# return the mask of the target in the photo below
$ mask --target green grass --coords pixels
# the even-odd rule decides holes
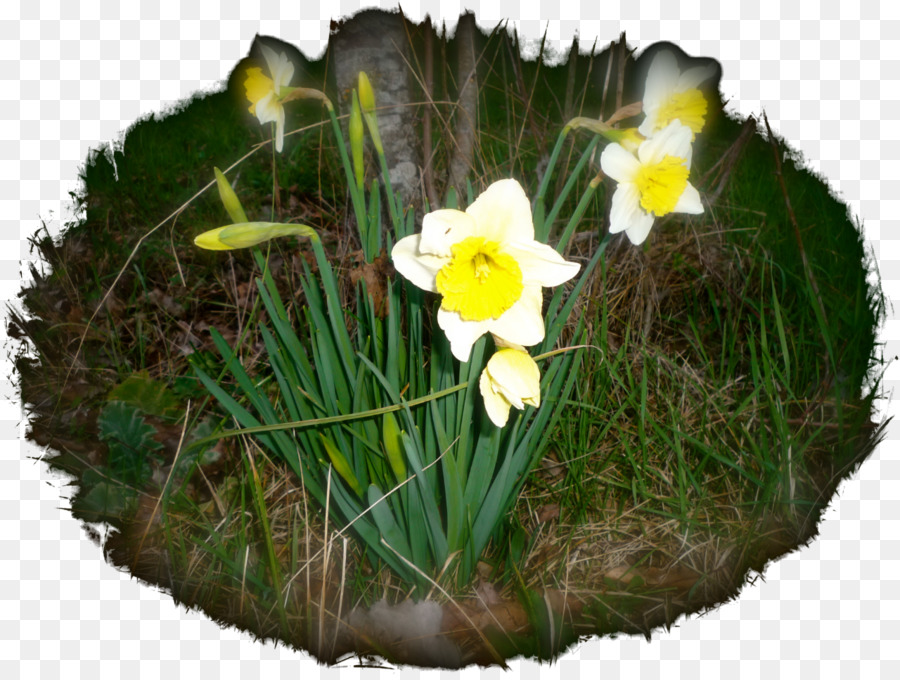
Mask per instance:
[[[780,183],[772,143],[757,135],[745,145],[717,201],[700,217],[660,220],[643,249],[615,240],[574,311],[591,333],[574,389],[559,425],[547,434],[551,448],[526,483],[508,526],[500,527],[483,559],[498,592],[518,599],[539,636],[491,636],[497,650],[546,656],[561,648],[559,621],[533,597],[540,587],[571,591],[581,607],[569,635],[641,630],[720,601],[742,583],[747,571],[809,539],[838,481],[865,457],[881,434],[869,421],[878,387],[874,332],[885,308],[881,291],[866,283],[868,261],[859,229],[822,180],[786,160],[782,172],[809,267],[805,265]],[[411,587],[356,545],[325,540],[338,529],[316,510],[300,468],[291,472],[245,438],[219,442],[182,467],[172,465],[182,428],[196,439],[229,422],[189,369],[187,357],[230,390],[219,360],[220,350],[236,346],[252,377],[274,342],[256,327],[273,321],[252,280],[259,274],[250,252],[206,253],[192,247],[194,236],[227,220],[214,189],[205,192],[136,246],[146,234],[213,180],[213,165],[225,170],[266,135],[236,96],[224,92],[200,96],[166,118],[141,121],[128,131],[121,151],[94,154],[84,169],[83,221],[70,226],[61,240],[35,239],[49,267],[24,294],[18,328],[36,347],[36,359],[20,361],[24,399],[33,405],[33,437],[60,452],[51,462],[82,485],[72,507],[110,479],[99,476],[115,468],[130,470],[110,522],[122,531],[110,544],[111,558],[220,619],[330,655],[318,641],[335,629],[339,607],[408,597]],[[496,177],[516,176],[534,197],[543,178],[534,168],[550,155],[566,116],[612,114],[613,87],[602,97],[608,56],[579,59],[572,77],[583,86],[567,97],[568,66],[542,67],[513,58],[517,48],[496,34],[481,45],[483,81],[473,194]],[[344,182],[323,112],[305,103],[292,111],[286,129],[309,128],[287,139],[273,194],[272,155],[264,148],[227,173],[251,219],[296,219],[319,229],[333,265],[342,277],[358,265],[348,254],[360,246],[347,234]],[[97,414],[137,375],[154,395],[126,400],[158,434],[152,474],[95,445],[105,430]],[[556,205],[569,171],[563,169],[546,181],[553,236],[563,233],[580,213],[570,257],[586,264],[604,226],[612,186],[608,182],[582,204],[590,172]],[[280,297],[300,309],[307,302],[301,283],[312,252],[297,239],[273,243],[267,259]],[[692,182],[709,174],[738,138],[740,124],[717,114],[695,144]],[[564,169],[587,161],[591,136],[578,132],[566,138],[559,159]],[[190,404],[190,416],[176,423],[153,404]],[[305,76],[332,88],[322,63],[305,65]],[[448,156],[435,131],[439,171]],[[297,403],[275,404],[299,420]],[[351,301],[356,294],[349,285],[334,296]],[[439,98],[455,96],[450,80]],[[283,361],[275,377],[286,380]],[[214,343],[212,327],[225,339]]]
[[[559,503],[562,519],[577,544],[589,533],[594,542],[614,544],[628,538],[644,545],[634,553],[657,565],[673,559],[687,565],[716,593],[740,585],[749,566],[760,570],[766,560],[810,538],[837,482],[862,460],[877,438],[869,419],[874,392],[864,393],[863,386],[874,369],[875,328],[884,311],[882,294],[866,284],[867,260],[859,231],[820,179],[787,163],[784,174],[808,259],[822,294],[817,297],[799,255],[769,141],[757,136],[748,144],[719,202],[706,214],[690,219],[685,226],[663,225],[655,240],[629,263],[611,261],[591,303],[597,351],[586,354],[583,379],[554,443],[555,459],[566,474],[549,482],[538,473],[522,501],[519,516],[526,527],[537,503]],[[695,167],[698,177],[737,135],[738,125],[722,117],[709,131]],[[561,558],[556,575],[558,583],[599,584],[618,558],[603,555],[574,579]],[[727,568],[711,569],[710,551],[722,557]],[[729,557],[721,544],[746,545],[746,549]]]

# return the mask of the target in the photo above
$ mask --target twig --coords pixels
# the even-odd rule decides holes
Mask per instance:
[[[627,48],[624,30],[620,35],[619,42],[617,46],[619,59],[618,64],[618,71],[616,93],[616,108],[617,110],[622,108],[626,63],[630,53]]]

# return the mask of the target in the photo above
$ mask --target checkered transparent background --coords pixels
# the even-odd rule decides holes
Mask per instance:
[[[865,235],[878,258],[886,294],[893,302],[900,298],[900,13],[894,3],[790,2],[644,1],[525,2],[428,0],[402,3],[407,15],[418,22],[427,14],[453,22],[463,6],[474,10],[482,28],[507,20],[535,42],[545,30],[550,42],[563,51],[577,31],[584,46],[596,38],[601,46],[625,31],[630,45],[643,48],[660,39],[674,41],[690,54],[718,58],[724,69],[722,88],[732,110],[744,114],[766,112],[773,127],[803,153],[809,166],[823,174],[863,223]],[[356,2],[212,3],[140,3],[9,0],[0,11],[0,298],[15,302],[22,262],[30,257],[25,239],[45,221],[52,234],[69,217],[66,197],[89,150],[114,139],[138,117],[163,110],[199,90],[216,88],[248,49],[256,33],[280,36],[314,57],[323,51],[331,19],[354,13]],[[517,661],[512,670],[524,678],[821,677],[900,678],[900,430],[892,425],[887,440],[853,478],[842,485],[813,545],[770,566],[762,580],[733,602],[704,617],[681,621],[670,633],[657,633],[651,642],[629,638],[586,642],[551,667]],[[0,678],[195,677],[385,677],[391,671],[320,668],[304,654],[263,644],[176,607],[168,597],[110,568],[65,509],[68,489],[31,458],[41,452],[22,441],[26,429],[7,360],[0,387]],[[900,354],[900,324],[894,309],[881,334],[887,358]],[[888,392],[897,387],[900,371],[895,364],[884,375]],[[900,396],[879,404],[882,417],[896,414]],[[400,677],[437,676],[437,672],[404,669]],[[462,677],[482,675],[471,668]]]

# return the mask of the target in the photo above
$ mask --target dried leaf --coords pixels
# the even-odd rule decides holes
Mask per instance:
[[[549,504],[541,506],[537,513],[537,521],[540,523],[545,523],[555,519],[558,519],[560,515],[560,509],[559,504]]]
[[[393,274],[394,270],[386,253],[383,251],[372,263],[362,263],[350,271],[351,282],[355,286],[360,280],[364,281],[369,295],[372,299],[376,315],[380,318],[385,318],[387,311],[385,300],[387,293],[387,280]],[[362,260],[362,254],[360,250],[355,256],[357,260]]]

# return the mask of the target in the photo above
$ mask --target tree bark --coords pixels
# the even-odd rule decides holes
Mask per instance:
[[[401,13],[389,13],[375,10],[362,12],[337,26],[337,30],[330,41],[331,59],[334,66],[341,112],[349,113],[351,92],[357,85],[359,71],[366,71],[374,90],[380,130],[392,186],[405,208],[421,205],[419,142],[417,138],[413,103],[409,66],[412,62],[405,18]]]
[[[459,196],[466,196],[466,178],[473,166],[475,139],[477,120],[477,93],[478,89],[474,40],[476,27],[474,14],[467,13],[460,16],[456,34],[458,54],[457,67],[457,83],[459,94],[457,105],[453,118],[455,122],[452,144],[452,153],[449,165],[448,178],[448,189],[455,188]]]

